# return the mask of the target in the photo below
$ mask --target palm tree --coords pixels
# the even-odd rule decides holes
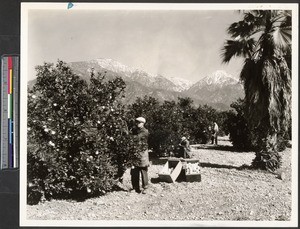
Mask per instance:
[[[277,149],[277,137],[279,132],[286,131],[291,118],[290,112],[291,98],[291,11],[277,10],[255,10],[253,11],[243,11],[243,20],[235,23],[231,24],[227,30],[232,39],[226,41],[222,53],[223,62],[228,63],[232,58],[236,56],[244,58],[244,65],[240,74],[240,77],[244,85],[246,105],[247,109],[246,113],[248,122],[251,127],[256,156],[252,163],[254,167],[273,171],[279,168],[281,164],[281,159]]]

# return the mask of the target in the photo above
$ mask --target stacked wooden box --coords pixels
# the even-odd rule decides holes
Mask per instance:
[[[180,160],[168,160],[165,164],[163,168],[159,173],[159,178],[163,181],[165,181],[171,183],[175,182],[180,173],[181,173],[182,169],[182,164]]]
[[[182,159],[183,168],[182,166],[182,168],[184,172],[185,177],[185,181],[189,182],[200,181],[201,181],[200,166],[199,160],[195,159]]]
[[[159,173],[159,178],[163,181],[169,182],[171,183],[175,182],[178,177],[179,176],[183,178],[183,180],[188,182],[201,181],[200,166],[199,160],[195,159],[180,159],[174,158],[176,159],[168,159],[163,168]]]

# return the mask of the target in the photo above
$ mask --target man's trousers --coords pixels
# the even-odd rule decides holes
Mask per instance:
[[[137,191],[138,192],[140,192],[140,186],[139,182],[140,178],[140,174],[141,174],[142,182],[142,186],[145,190],[147,188],[148,184],[148,166],[144,167],[135,167],[132,169],[131,170],[131,180],[133,189]]]

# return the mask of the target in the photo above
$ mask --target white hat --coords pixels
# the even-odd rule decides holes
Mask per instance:
[[[138,117],[137,119],[136,117],[136,120],[142,123],[145,123],[146,121],[146,119],[142,117]]]
[[[186,140],[187,138],[183,136],[182,139],[182,140]]]

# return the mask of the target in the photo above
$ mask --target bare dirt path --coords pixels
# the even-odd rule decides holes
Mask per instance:
[[[254,152],[233,152],[224,147],[219,149],[207,146],[195,145],[193,149],[193,158],[200,159],[202,182],[181,182],[169,183],[161,182],[158,178],[158,174],[167,158],[153,161],[149,169],[149,175],[151,183],[147,194],[138,194],[134,192],[120,191],[115,191],[99,197],[79,202],[67,200],[54,200],[27,207],[27,219],[58,220],[183,220],[212,221],[216,220],[245,221],[271,221],[275,220],[288,221],[291,217],[291,197],[292,193],[291,180],[291,149],[287,149],[281,153],[283,158],[282,177],[262,171],[245,169],[241,170],[238,168],[244,164],[249,165],[254,157]],[[130,172],[128,169],[124,176],[124,186],[130,189]],[[220,146],[230,146],[228,139],[224,138],[220,140]]]

